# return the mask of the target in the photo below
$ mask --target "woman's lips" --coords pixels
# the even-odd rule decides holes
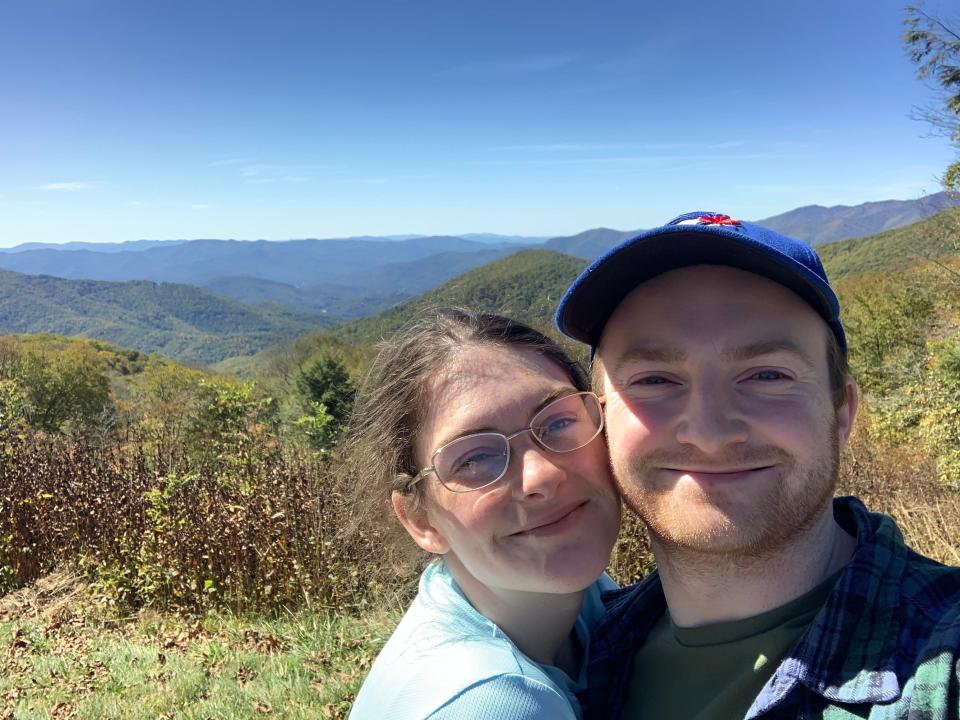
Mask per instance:
[[[534,536],[542,537],[564,532],[574,525],[579,519],[589,501],[584,501],[538,521],[526,529],[512,534],[513,537]]]

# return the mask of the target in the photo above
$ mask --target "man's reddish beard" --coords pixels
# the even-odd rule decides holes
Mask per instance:
[[[814,456],[808,464],[801,464],[795,456],[776,446],[764,446],[738,449],[712,457],[690,448],[654,452],[626,464],[613,461],[614,474],[625,502],[647,525],[655,541],[668,550],[749,559],[761,557],[775,551],[812,525],[831,501],[836,487],[839,456],[837,425],[834,417],[822,454]],[[678,498],[670,498],[669,493],[674,488],[656,480],[666,467],[675,470],[694,467],[699,469],[766,468],[776,466],[776,478],[767,478],[757,496],[746,496],[742,487],[716,487],[705,491],[699,500],[680,507]],[[698,525],[697,512],[710,513],[710,517]]]

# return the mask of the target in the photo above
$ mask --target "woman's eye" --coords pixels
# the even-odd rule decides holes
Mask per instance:
[[[498,456],[498,453],[491,451],[479,451],[470,455],[460,458],[453,464],[452,471],[458,473],[473,472],[482,465],[491,461],[491,459]]]
[[[544,423],[540,424],[534,429],[537,436],[541,439],[550,435],[562,432],[577,422],[577,418],[573,416],[565,416],[551,419]]]

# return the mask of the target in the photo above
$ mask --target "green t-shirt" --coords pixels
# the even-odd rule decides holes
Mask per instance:
[[[840,575],[839,571],[806,594],[782,606],[750,618],[690,628],[674,627],[666,611],[635,656],[627,704],[622,717],[626,719],[645,718],[660,720],[728,720],[744,717],[758,694],[789,651],[794,646],[825,602]]]

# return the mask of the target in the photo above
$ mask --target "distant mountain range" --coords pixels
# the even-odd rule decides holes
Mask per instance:
[[[492,303],[521,317],[532,317],[532,302],[556,304],[558,285],[542,285],[540,276],[551,276],[564,256],[564,280],[585,263],[636,232],[598,228],[567,237],[553,237],[531,250],[531,243],[543,239],[524,236],[412,236],[332,240],[256,241],[199,240],[137,241],[115,245],[72,243],[62,246],[22,246],[0,254],[0,286],[0,332],[47,332],[94,337],[182,360],[210,363],[229,356],[249,354],[284,337],[367,317],[385,332],[411,309],[407,303],[442,302],[462,296],[468,304],[485,307]],[[831,243],[820,248],[829,270],[837,276],[890,266],[891,259],[901,262],[950,251],[949,236],[958,211],[947,212],[917,225],[838,243],[837,234],[863,235],[862,229],[902,224],[956,203],[942,193],[916,201],[869,203],[855,207],[801,208],[760,222],[792,235]],[[368,337],[366,321],[343,327],[347,336]]]
[[[870,202],[855,206],[840,205],[829,207],[814,205],[802,207],[785,213],[757,221],[761,225],[812,244],[830,243],[851,238],[862,237],[907,226],[930,217],[959,204],[960,200],[943,192],[907,201],[892,200],[879,202]]]
[[[418,237],[401,240],[302,240],[281,242],[200,240],[163,243],[105,252],[84,247],[72,250],[45,248],[0,253],[0,268],[33,275],[41,274],[64,278],[115,281],[143,280],[184,283],[212,289],[234,299],[277,303],[302,312],[322,312],[332,317],[347,319],[375,312],[403,300],[414,297],[459,274],[527,247],[522,244],[481,242],[457,237]]]
[[[571,236],[554,238],[546,242],[545,247],[551,250],[590,260],[594,259],[624,240],[641,232],[640,230],[622,231],[605,228],[596,228]]]
[[[415,299],[374,316],[357,320],[335,328],[336,334],[353,342],[370,342],[391,333],[420,311],[433,307],[461,306],[482,310],[494,311],[541,325],[543,329],[549,329],[543,319],[551,317],[562,292],[583,268],[587,264],[584,260],[549,250],[538,248],[521,251],[508,257],[472,270]]]
[[[297,295],[288,304],[303,301],[302,291],[292,286],[267,280],[223,277],[208,282],[221,293],[246,293],[252,304],[246,304],[191,285],[137,280],[121,282],[66,279],[0,270],[0,333],[52,333],[101,339],[146,352],[157,352],[179,361],[208,364],[236,356],[246,356],[289,339],[322,329],[352,342],[366,343],[390,333],[423,308],[439,305],[464,305],[513,315],[551,331],[553,310],[566,287],[588,261],[544,248],[534,248],[497,259],[497,248],[489,256],[484,252],[427,255],[422,261],[368,267],[365,282],[379,283],[378,275],[408,274],[411,284],[426,282],[429,265],[438,264],[457,276],[407,302],[395,295],[393,306],[382,312],[368,305],[365,317],[332,328],[334,318],[324,314],[293,311],[272,301],[285,293]],[[818,247],[833,281],[867,272],[904,267],[925,259],[957,253],[957,229],[960,225],[960,207],[904,228]],[[359,289],[329,285],[331,292],[351,293],[358,299]],[[475,262],[483,264],[460,274],[459,269]],[[62,252],[67,257],[89,251]],[[424,270],[424,277],[415,277],[417,269]]]
[[[380,314],[344,324],[333,329],[334,333],[353,342],[368,342],[387,335],[424,309],[437,306],[464,306],[516,317],[553,333],[553,316],[559,299],[572,281],[585,266],[587,261],[552,251],[537,249],[524,251],[469,272],[416,299],[390,309]],[[817,246],[829,276],[834,283],[865,273],[902,269],[928,259],[960,255],[960,206],[909,226],[863,238],[855,238]],[[579,352],[584,348],[573,342],[572,351]]]
[[[903,201],[895,200],[865,203],[857,206],[834,206],[829,208],[816,205],[807,206],[754,222],[790,236],[814,244],[821,244],[870,235],[884,231],[900,228],[923,220],[960,204],[960,200],[942,192],[913,200]],[[638,234],[641,230],[625,231],[597,228],[573,236],[553,238],[544,245],[553,250],[593,260],[623,240]]]

